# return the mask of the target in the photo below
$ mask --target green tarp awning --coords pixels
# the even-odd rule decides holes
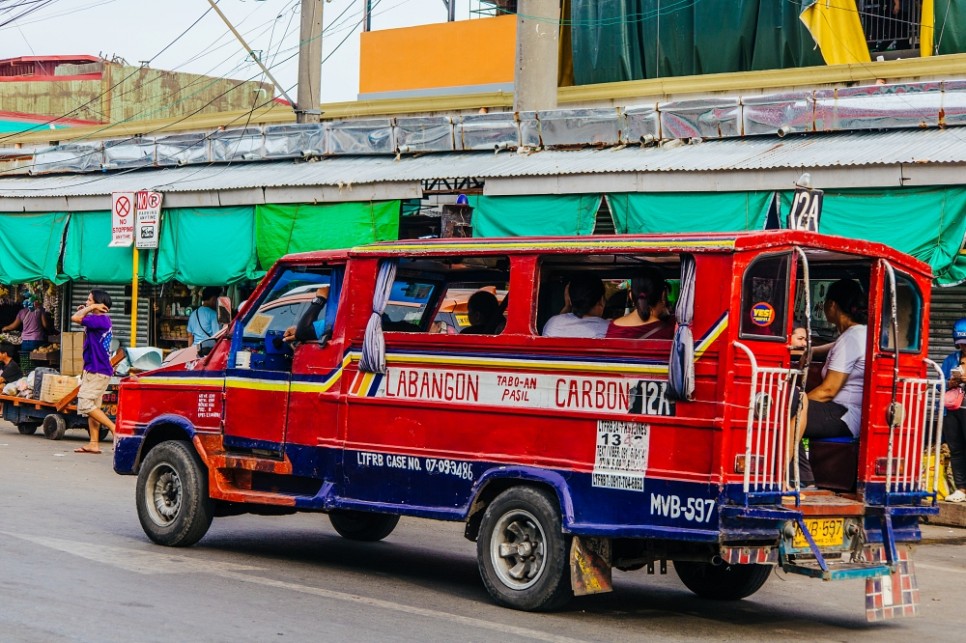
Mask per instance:
[[[59,282],[58,265],[63,237],[68,218],[67,212],[35,214],[0,214],[0,283],[13,284],[44,279]]]
[[[950,285],[966,279],[966,262],[960,253],[966,233],[966,187],[924,187],[917,188],[862,190],[825,190],[820,225],[822,233],[880,242],[913,256],[931,265],[938,285]],[[792,192],[785,192],[781,195],[782,226],[786,225],[784,218],[790,208]]]
[[[63,256],[63,269],[60,279],[81,280],[105,284],[128,283],[132,282],[132,261],[133,257],[131,248],[112,248],[108,246],[111,240],[111,211],[71,212]],[[141,251],[139,258],[139,272],[144,274],[147,252]]]
[[[628,193],[608,194],[607,198],[617,233],[729,232],[763,229],[773,196],[773,192],[743,192],[739,193]]]
[[[257,278],[255,242],[255,210],[253,206],[168,209],[163,211],[159,244],[154,265],[150,271],[142,270],[157,284],[174,279],[191,286],[220,285],[230,284],[241,280]]]
[[[966,52],[966,4],[960,0],[934,0],[934,44],[938,54],[953,54]]]
[[[287,253],[345,248],[378,241],[395,240],[398,236],[400,200],[381,202],[357,203],[274,205],[256,205],[255,216],[258,262],[264,270]]]
[[[601,199],[601,195],[526,195],[522,196],[469,196],[469,203],[474,208],[472,219],[473,237],[542,236],[588,235],[593,232]]]

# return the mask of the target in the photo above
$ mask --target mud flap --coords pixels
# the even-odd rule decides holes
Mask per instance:
[[[910,556],[910,547],[897,548],[898,559],[894,569],[889,575],[866,579],[866,615],[869,622],[888,620],[896,618],[917,616],[919,612],[919,591],[913,562]],[[878,547],[875,554],[881,562],[885,562],[885,553],[883,547]]]
[[[571,584],[575,596],[579,596],[610,592],[612,587],[611,539],[573,536],[570,552]]]

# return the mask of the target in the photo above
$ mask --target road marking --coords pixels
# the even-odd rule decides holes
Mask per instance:
[[[260,571],[265,568],[226,562],[208,561],[188,556],[93,544],[55,538],[0,532],[5,535],[37,544],[52,549],[143,575],[205,573],[223,578],[345,602],[444,621],[455,624],[552,643],[587,643],[582,639],[574,639],[535,630],[469,617],[358,595],[261,577],[242,572]]]

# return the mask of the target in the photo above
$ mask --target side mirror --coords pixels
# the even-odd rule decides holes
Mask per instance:
[[[198,346],[197,353],[199,358],[205,357],[210,354],[217,342],[217,338],[207,338],[199,343]]]

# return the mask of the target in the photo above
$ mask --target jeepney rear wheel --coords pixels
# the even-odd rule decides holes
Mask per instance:
[[[329,519],[334,529],[343,537],[347,539],[366,542],[378,542],[391,534],[399,522],[399,516],[349,510],[336,510],[329,512]]]
[[[559,509],[555,497],[545,491],[531,487],[515,487],[503,492],[487,507],[480,524],[480,533],[477,543],[478,564],[484,585],[496,602],[511,608],[529,611],[550,611],[564,606],[572,596],[568,559],[568,539],[562,531]]]
[[[749,564],[740,565],[718,564],[688,561],[674,561],[674,567],[677,574],[686,587],[700,597],[716,600],[734,601],[750,596],[760,589],[768,578],[773,568],[769,565]]]
[[[41,423],[35,422],[22,422],[17,424],[18,432],[23,435],[31,435],[35,434]]]
[[[208,492],[208,476],[203,464],[189,442],[182,441],[166,441],[151,450],[140,468],[136,489],[136,501],[138,516],[142,527],[147,536],[156,543],[167,546],[181,547],[193,545],[205,535],[213,519],[213,505]]]

